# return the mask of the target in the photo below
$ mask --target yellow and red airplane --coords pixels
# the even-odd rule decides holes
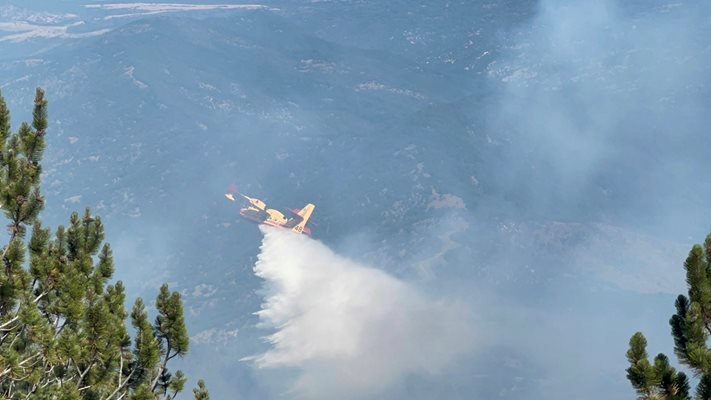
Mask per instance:
[[[289,229],[294,232],[299,234],[304,233],[310,236],[311,230],[306,225],[315,207],[312,203],[306,205],[301,209],[288,209],[294,216],[287,219],[284,214],[277,210],[267,208],[265,203],[259,199],[250,197],[240,193],[236,193],[248,201],[248,205],[240,209],[240,215],[249,220],[262,224]],[[234,202],[235,198],[232,193],[228,193],[224,196],[229,200]]]

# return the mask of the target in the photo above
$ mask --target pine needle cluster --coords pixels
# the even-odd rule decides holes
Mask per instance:
[[[47,101],[42,90],[37,88],[34,104],[32,124],[22,123],[16,133],[11,132],[10,114],[5,101],[0,94],[0,204],[8,225],[9,239],[0,254],[0,397],[9,399],[116,400],[124,399],[139,400],[173,399],[184,387],[187,378],[180,370],[172,374],[167,366],[171,359],[187,354],[189,341],[180,294],[162,286],[155,302],[157,316],[151,324],[143,299],[137,298],[129,314],[125,308],[125,289],[122,281],[110,282],[115,270],[111,248],[104,240],[104,227],[100,218],[87,210],[81,215],[72,212],[67,227],[61,226],[54,231],[43,227],[38,217],[45,204],[40,189],[41,163],[44,150],[47,125]],[[195,399],[210,399],[204,381],[194,391]],[[133,338],[126,325],[128,319],[133,327]],[[32,230],[27,238],[28,226]]]
[[[688,400],[692,398],[702,400],[711,400],[711,349],[708,344],[711,333],[711,235],[708,235],[703,245],[697,244],[693,246],[684,264],[688,291],[687,295],[679,295],[675,302],[676,312],[670,319],[671,332],[675,343],[674,352],[681,364],[689,368],[699,380],[694,396],[690,395],[690,385],[687,376],[682,372],[678,372],[669,365],[668,358],[663,354],[657,355],[651,364],[646,351],[647,342],[643,334],[639,331],[632,336],[627,356],[630,366],[627,370],[627,377],[638,394],[640,400]]]

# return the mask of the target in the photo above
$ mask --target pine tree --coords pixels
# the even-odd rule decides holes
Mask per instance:
[[[708,343],[711,332],[711,235],[707,235],[703,246],[698,244],[693,246],[684,264],[688,289],[687,295],[679,295],[675,302],[676,312],[669,321],[674,342],[674,352],[680,363],[688,367],[699,379],[694,398],[701,400],[711,400],[711,348]],[[640,399],[681,400],[691,399],[689,381],[685,374],[677,371],[669,365],[668,359],[664,354],[660,354],[654,359],[654,364],[650,364],[646,351],[646,338],[638,331],[630,340],[630,348],[627,355],[630,366],[627,370],[627,377],[637,392]]]
[[[194,389],[193,390],[195,400],[208,400],[210,399],[208,390],[206,389],[204,381],[202,379],[198,381],[198,387]]]
[[[189,340],[184,320],[182,300],[179,293],[170,291],[167,285],[162,286],[156,300],[157,317],[152,325],[142,298],[136,299],[130,314],[125,310],[125,289],[121,281],[110,283],[114,270],[112,249],[104,240],[104,227],[99,217],[87,210],[81,215],[72,212],[67,227],[59,226],[54,233],[43,227],[38,217],[45,203],[40,191],[41,164],[47,126],[47,103],[42,90],[37,88],[35,99],[32,124],[22,123],[16,133],[11,132],[10,113],[0,93],[0,204],[8,223],[9,240],[2,250],[0,268],[0,398],[67,399],[173,399],[184,388],[186,377],[180,370],[170,374],[168,363],[172,358],[187,354]],[[208,398],[203,381],[194,392],[197,399]],[[136,332],[132,340],[125,322],[129,318]],[[26,237],[28,227],[32,227],[30,237]]]

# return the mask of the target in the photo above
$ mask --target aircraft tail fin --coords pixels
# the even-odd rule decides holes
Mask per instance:
[[[297,213],[302,219],[297,225],[292,228],[292,231],[299,233],[304,232],[305,225],[306,225],[315,207],[314,205],[309,203],[305,206]]]

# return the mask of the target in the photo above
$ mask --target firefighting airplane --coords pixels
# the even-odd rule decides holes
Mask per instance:
[[[252,198],[240,193],[236,193],[248,201],[249,205],[240,209],[240,215],[245,218],[261,224],[290,229],[292,231],[299,234],[304,233],[310,236],[311,230],[306,225],[315,207],[314,205],[309,203],[299,210],[288,209],[294,216],[290,218],[286,218],[282,212],[272,209],[266,208],[266,204],[261,199]],[[235,202],[235,198],[232,193],[228,193],[224,196],[231,201]]]

